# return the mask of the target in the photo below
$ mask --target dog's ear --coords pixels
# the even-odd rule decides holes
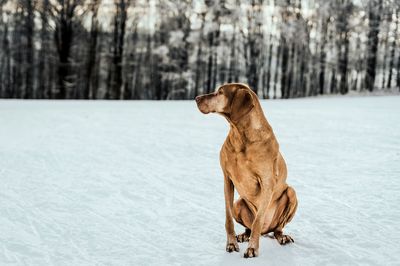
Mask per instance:
[[[237,123],[240,119],[251,111],[254,106],[253,96],[251,94],[247,89],[238,89],[234,95],[232,100],[231,107],[230,118],[232,122]]]

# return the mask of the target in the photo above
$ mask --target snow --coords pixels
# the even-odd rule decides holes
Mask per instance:
[[[400,96],[383,97],[313,98],[293,100],[262,101],[264,111],[276,134],[289,169],[288,183],[296,189],[299,202],[297,214],[285,231],[295,239],[295,244],[281,247],[274,239],[263,237],[260,244],[260,257],[253,259],[243,259],[246,244],[240,244],[240,253],[225,253],[223,177],[219,165],[219,150],[228,131],[228,124],[222,117],[215,115],[203,115],[197,110],[194,101],[178,102],[44,101],[0,101],[0,265],[359,265],[399,265],[400,235],[398,226],[400,219]],[[244,230],[236,224],[236,234]]]

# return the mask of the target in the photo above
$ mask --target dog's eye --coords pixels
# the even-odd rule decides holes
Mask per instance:
[[[220,90],[219,89],[218,94],[223,94],[223,92],[224,91]]]

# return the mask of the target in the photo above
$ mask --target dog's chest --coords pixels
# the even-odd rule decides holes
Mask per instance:
[[[229,177],[232,181],[239,194],[243,197],[250,198],[255,197],[260,191],[260,174],[258,171],[259,169],[255,166],[259,164],[251,160],[246,154],[241,152],[242,153],[233,153],[229,154],[226,158],[226,162],[223,163],[224,171],[228,173]]]

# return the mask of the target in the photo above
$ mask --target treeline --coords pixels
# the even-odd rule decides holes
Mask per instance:
[[[318,0],[144,0],[0,0],[0,98],[56,99],[190,99],[199,94],[212,92],[218,85],[228,82],[246,82],[261,98],[286,98],[303,97],[322,94],[345,94],[351,91],[393,90],[400,85],[400,3],[395,0],[371,0],[367,1],[335,0],[330,1]]]

